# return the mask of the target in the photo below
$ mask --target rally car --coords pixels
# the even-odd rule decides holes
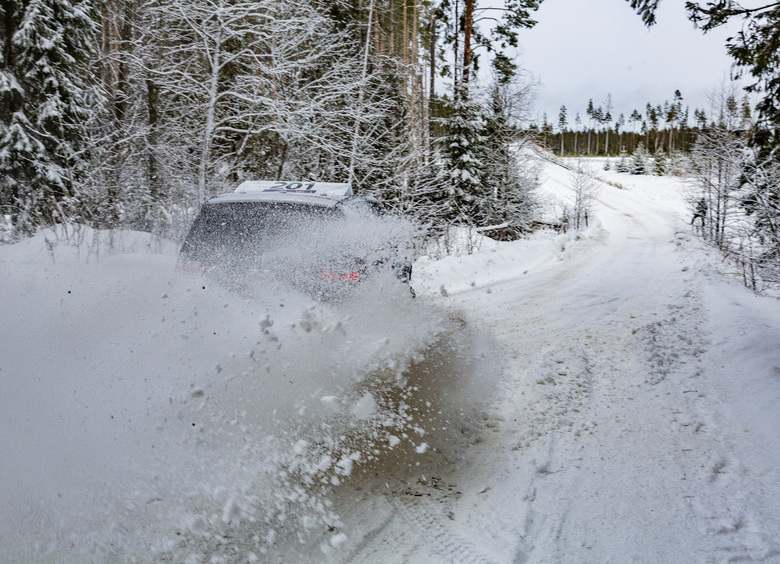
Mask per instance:
[[[410,284],[412,268],[400,242],[381,240],[380,218],[383,212],[381,202],[370,196],[355,196],[349,183],[245,181],[232,192],[211,198],[202,207],[182,245],[176,267],[179,272],[205,276],[242,293],[255,294],[282,285],[301,290],[317,298],[332,299],[345,295],[347,290],[382,268],[390,268],[403,283]]]

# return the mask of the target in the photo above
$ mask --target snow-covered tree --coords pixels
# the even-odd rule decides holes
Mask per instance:
[[[0,39],[3,47],[0,57],[0,206],[12,216],[16,229],[29,232],[38,224],[58,220],[62,202],[74,194],[74,185],[84,161],[85,134],[81,124],[89,114],[88,98],[91,89],[87,69],[91,56],[96,27],[92,16],[92,5],[89,1],[71,0],[4,1],[1,7]]]
[[[597,185],[589,175],[583,171],[582,167],[578,164],[577,169],[571,173],[571,188],[573,192],[573,200],[568,204],[564,204],[563,215],[563,221],[568,227],[577,231],[585,229],[589,226],[589,216],[591,215],[593,202],[598,194],[598,189]]]
[[[654,155],[653,159],[654,163],[654,170],[655,174],[661,176],[669,174],[671,171],[671,160],[668,154],[663,150],[657,150]]]
[[[346,180],[349,168],[355,171],[355,189],[380,189],[395,180],[406,143],[398,124],[404,105],[393,60],[374,65],[374,53],[367,59],[354,29],[328,17],[310,2],[202,0],[157,0],[144,5],[142,16],[135,20],[134,52],[116,54],[127,59],[135,86],[136,113],[127,112],[128,127],[123,138],[145,140],[154,150],[149,150],[150,178],[164,176],[180,197],[194,205],[207,196],[244,177]]]
[[[742,184],[743,170],[750,156],[747,150],[747,138],[744,131],[738,128],[739,123],[738,112],[733,91],[722,90],[712,95],[713,115],[719,115],[717,122],[711,124],[699,135],[691,156],[692,168],[698,189],[694,205],[703,199],[707,212],[703,219],[703,237],[721,248],[728,248],[733,234],[728,231],[732,225],[738,202],[736,195]]]
[[[513,240],[528,230],[534,208],[532,192],[537,183],[537,170],[531,150],[524,143],[525,139],[520,124],[527,119],[531,85],[523,82],[514,65],[508,67],[501,58],[494,66],[494,79],[486,91],[479,93],[473,83],[466,97],[463,85],[458,88],[459,95],[448,108],[449,117],[440,121],[446,134],[437,141],[440,148],[435,159],[409,177],[412,185],[411,200],[414,214],[430,226],[429,233],[445,242],[450,225],[474,228],[489,236]]]
[[[625,150],[621,150],[618,162],[616,166],[616,171],[620,173],[627,173],[631,172],[631,165],[630,160],[628,154]]]
[[[642,142],[640,142],[631,158],[631,166],[630,173],[636,175],[653,174],[654,167],[649,153]]]
[[[504,79],[496,77],[487,92],[487,109],[485,113],[484,168],[484,182],[491,192],[482,206],[483,222],[488,226],[497,226],[495,232],[505,239],[515,239],[527,230],[535,208],[532,193],[537,184],[537,168],[520,128],[520,122],[527,116],[530,94],[517,77]]]
[[[751,221],[751,235],[756,242],[755,251],[752,257],[760,278],[777,286],[780,285],[780,166],[776,157],[771,157],[764,159],[757,159],[747,164],[745,178],[747,182],[744,187],[746,192],[742,204]]]
[[[484,182],[485,165],[483,144],[485,140],[486,124],[482,107],[465,86],[461,85],[456,91],[450,115],[444,122],[446,133],[443,142],[443,151],[444,167],[448,178],[449,206],[447,218],[457,224],[468,226],[478,226],[482,223],[485,213],[480,209],[490,193]]]

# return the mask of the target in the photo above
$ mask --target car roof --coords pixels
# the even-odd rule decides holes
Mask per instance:
[[[332,197],[338,199],[353,195],[353,191],[350,183],[316,182],[288,181],[271,181],[249,180],[241,183],[235,190],[236,193],[258,192],[271,193],[290,193],[290,192]]]
[[[347,183],[266,181],[243,181],[233,192],[216,196],[210,199],[208,203],[247,202],[268,202],[301,204],[328,207],[333,207],[341,201],[353,195],[352,186]]]
[[[209,199],[207,204],[240,203],[254,202],[255,203],[263,202],[271,204],[282,203],[323,207],[334,207],[338,205],[339,201],[328,197],[296,194],[277,194],[255,193],[228,193],[215,196]]]

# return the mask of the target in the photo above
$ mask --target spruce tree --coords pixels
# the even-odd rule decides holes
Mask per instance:
[[[616,166],[616,171],[620,173],[626,173],[631,172],[631,166],[629,162],[629,158],[627,153],[625,150],[621,150],[618,162]]]
[[[669,174],[671,167],[671,162],[669,156],[665,151],[661,150],[657,150],[654,155],[655,174],[661,176]]]
[[[487,110],[485,116],[486,123],[484,149],[485,161],[484,176],[487,198],[481,210],[485,215],[484,224],[500,227],[489,234],[504,239],[515,239],[521,236],[528,228],[533,210],[531,191],[536,186],[536,171],[529,157],[523,149],[523,137],[519,124],[524,115],[527,93],[519,87],[515,78],[498,76],[490,86],[487,93]]]
[[[22,0],[10,0],[1,4],[0,39],[3,48],[0,54],[0,212],[11,216],[14,225],[20,222],[20,212],[27,207],[21,203],[21,198],[30,182],[27,176],[35,170],[31,165],[43,151],[42,145],[28,134],[32,128],[25,112],[26,89],[22,85],[25,72],[16,62],[18,49],[14,43],[14,37],[22,20],[23,10]],[[30,223],[25,219],[24,224]]]
[[[483,179],[485,164],[483,158],[483,144],[485,140],[485,122],[481,105],[469,96],[469,90],[462,85],[455,89],[455,98],[450,115],[444,122],[446,132],[443,150],[444,166],[449,182],[450,203],[446,218],[458,224],[470,226],[479,225],[484,218],[484,210],[480,209],[486,195]]]
[[[91,56],[95,25],[91,16],[91,3],[77,0],[18,0],[4,3],[2,35],[3,49],[0,67],[0,204],[11,216],[17,230],[31,232],[35,226],[56,220],[59,204],[72,195],[82,159],[80,155],[86,140],[82,125],[89,111],[85,100],[89,91],[87,65]]]
[[[640,142],[637,147],[632,157],[631,166],[631,174],[638,175],[652,174],[652,167],[650,161],[650,156],[643,143]]]

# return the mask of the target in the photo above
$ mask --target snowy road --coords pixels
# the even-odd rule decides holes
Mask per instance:
[[[80,244],[47,235],[0,248],[0,478],[0,562],[339,562],[435,563],[780,561],[780,302],[750,293],[721,272],[720,257],[690,237],[681,179],[620,176],[590,163],[600,181],[590,228],[581,235],[540,235],[524,242],[485,244],[475,253],[416,261],[414,280],[419,299],[368,284],[348,303],[332,309],[272,290],[265,301],[248,301],[215,288],[174,278],[174,250],[157,254],[139,234],[110,234],[126,242]],[[542,181],[544,192],[563,200],[571,196],[572,172],[548,162]]]
[[[767,301],[775,316],[747,340],[729,344],[746,352],[747,364],[712,346],[713,333],[743,332],[756,321],[751,314],[739,311],[726,320],[724,303],[711,301],[705,255],[691,239],[680,215],[679,192],[622,190],[602,185],[595,208],[602,228],[590,241],[570,241],[577,249],[506,282],[482,285],[450,298],[473,322],[483,324],[494,334],[505,353],[507,375],[478,440],[463,455],[461,462],[413,482],[391,494],[368,495],[354,521],[366,524],[366,515],[382,514],[369,529],[356,524],[351,534],[358,539],[349,562],[682,562],[780,559],[778,487],[778,367],[780,356],[776,301]],[[744,419],[752,409],[729,410],[733,394],[747,390],[738,380],[757,370],[756,385],[770,385],[756,393],[773,397],[752,423]],[[548,182],[566,182],[565,172],[551,167]],[[756,345],[766,350],[755,356],[747,352]],[[739,289],[728,288],[749,301]]]

